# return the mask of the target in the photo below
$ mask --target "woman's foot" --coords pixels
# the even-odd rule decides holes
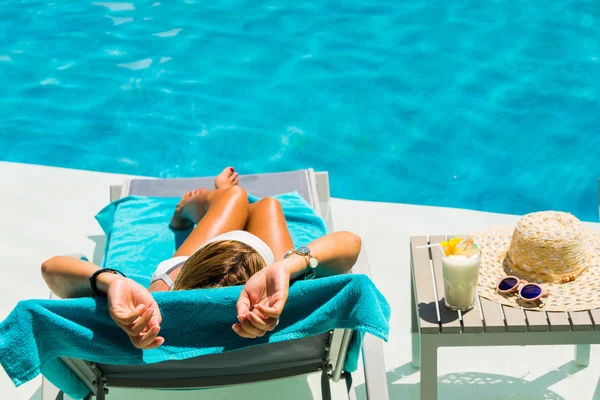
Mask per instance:
[[[206,211],[206,207],[202,193],[206,191],[206,188],[186,192],[176,207],[175,211],[170,223],[171,228],[177,230],[185,230],[189,228],[199,221]]]
[[[215,179],[215,188],[218,189],[225,188],[229,187],[233,185],[237,185],[239,181],[239,175],[235,171],[233,167],[226,167]]]

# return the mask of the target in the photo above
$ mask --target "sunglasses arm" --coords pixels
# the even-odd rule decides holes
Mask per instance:
[[[529,308],[535,305],[536,307],[540,308],[540,309],[545,307],[545,302],[544,304],[541,300],[542,297],[546,297],[548,296],[541,295],[540,297],[535,300],[530,300],[524,299],[520,297],[517,298],[517,302],[523,307]]]

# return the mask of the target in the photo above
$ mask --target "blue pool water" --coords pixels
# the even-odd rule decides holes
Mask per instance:
[[[339,197],[458,207],[512,213],[549,209],[570,211],[583,220],[598,220],[598,178],[600,174],[600,8],[595,1],[433,0],[358,2],[350,1],[306,0],[301,2],[246,0],[101,2],[0,1],[0,160],[165,177],[214,174],[226,165],[233,165],[242,173],[266,172],[309,167],[330,171],[333,196]]]

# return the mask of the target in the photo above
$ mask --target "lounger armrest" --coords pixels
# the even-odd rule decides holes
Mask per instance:
[[[371,335],[365,335],[362,346],[363,365],[365,378],[365,385],[367,393],[367,398],[372,400],[389,399],[388,386],[383,352],[380,340],[376,337]]]
[[[385,362],[381,342],[377,337],[370,335],[365,335],[362,345],[362,350],[363,364],[365,379],[365,385],[367,393],[367,398],[371,400],[389,399],[389,396],[385,366]],[[352,273],[364,274],[371,278],[371,272],[365,247],[363,245],[356,263],[352,269]]]

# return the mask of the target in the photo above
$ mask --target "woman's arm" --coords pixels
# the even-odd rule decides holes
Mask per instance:
[[[55,256],[42,263],[41,269],[42,275],[46,283],[53,293],[62,298],[73,298],[94,296],[90,286],[89,278],[99,267],[89,262],[70,256]],[[114,278],[114,274],[99,274],[97,281],[98,289],[106,293],[108,288],[109,281]]]
[[[302,276],[307,270],[307,258],[294,254],[269,266],[256,273],[246,282],[236,305],[239,323],[234,324],[232,328],[238,335],[247,338],[254,338],[262,336],[267,332],[274,329],[286,303],[288,295],[290,280]],[[361,240],[356,234],[349,232],[337,232],[318,239],[308,245],[312,255],[320,262],[315,271],[319,277],[345,273],[350,270],[357,260],[361,247]]]
[[[316,275],[320,277],[343,274],[349,271],[356,262],[361,248],[361,240],[359,236],[351,232],[344,231],[329,234],[315,240],[307,246],[311,250],[311,255],[317,259],[319,263],[315,270]],[[307,266],[307,258],[293,254],[286,259],[282,261],[289,272],[292,279],[300,277],[305,273]]]
[[[148,290],[131,279],[110,273],[101,273],[96,280],[97,289],[108,296],[109,314],[115,323],[127,333],[133,345],[141,349],[153,349],[163,344],[164,338],[158,336],[162,319],[158,305]],[[42,275],[52,292],[62,298],[84,297],[93,295],[89,280],[90,276],[99,269],[96,265],[70,256],[56,256],[42,263]]]

